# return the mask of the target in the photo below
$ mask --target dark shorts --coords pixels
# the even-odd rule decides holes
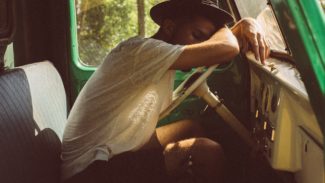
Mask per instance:
[[[66,181],[64,183],[168,183],[172,182],[170,178],[167,175],[165,167],[164,158],[163,154],[161,149],[157,149],[153,150],[146,150],[135,152],[128,152],[117,155],[108,161],[95,161],[90,165],[83,171],[75,175]]]

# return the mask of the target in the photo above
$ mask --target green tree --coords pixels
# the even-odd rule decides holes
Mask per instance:
[[[151,21],[149,14],[150,7],[162,0],[76,0],[77,18],[79,53],[80,60],[84,64],[94,66],[99,65],[104,59],[109,51],[113,48],[120,42],[129,38],[130,37],[138,35],[145,36],[150,36],[157,30],[157,26]]]

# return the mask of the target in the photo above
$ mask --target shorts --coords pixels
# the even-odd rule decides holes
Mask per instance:
[[[107,161],[96,160],[91,164],[83,171],[79,173],[68,179],[65,183],[169,183],[173,182],[166,172],[164,160],[164,156],[161,149],[155,149],[153,150],[145,150],[134,152],[127,152],[114,156],[111,160]]]

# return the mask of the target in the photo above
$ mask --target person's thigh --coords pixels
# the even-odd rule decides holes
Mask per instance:
[[[166,145],[170,143],[195,137],[204,137],[205,135],[204,131],[199,122],[190,120],[182,120],[157,128],[156,131],[151,138],[149,142],[142,147],[142,149],[163,148],[165,148]]]
[[[182,140],[190,138],[199,137],[204,137],[205,135],[203,129],[200,124],[199,122],[190,120],[183,120],[164,126],[160,127],[156,129],[157,137],[161,145],[164,147],[168,144],[172,142],[176,142]]]

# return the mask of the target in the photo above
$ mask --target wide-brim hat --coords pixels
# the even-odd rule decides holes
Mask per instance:
[[[156,5],[150,10],[150,14],[154,22],[158,24],[159,25],[161,25],[164,19],[174,17],[175,15],[184,14],[190,14],[195,13],[201,15],[206,16],[210,19],[212,19],[214,23],[219,25],[233,22],[234,20],[233,16],[226,11],[220,8],[218,0],[169,0],[160,3]]]

